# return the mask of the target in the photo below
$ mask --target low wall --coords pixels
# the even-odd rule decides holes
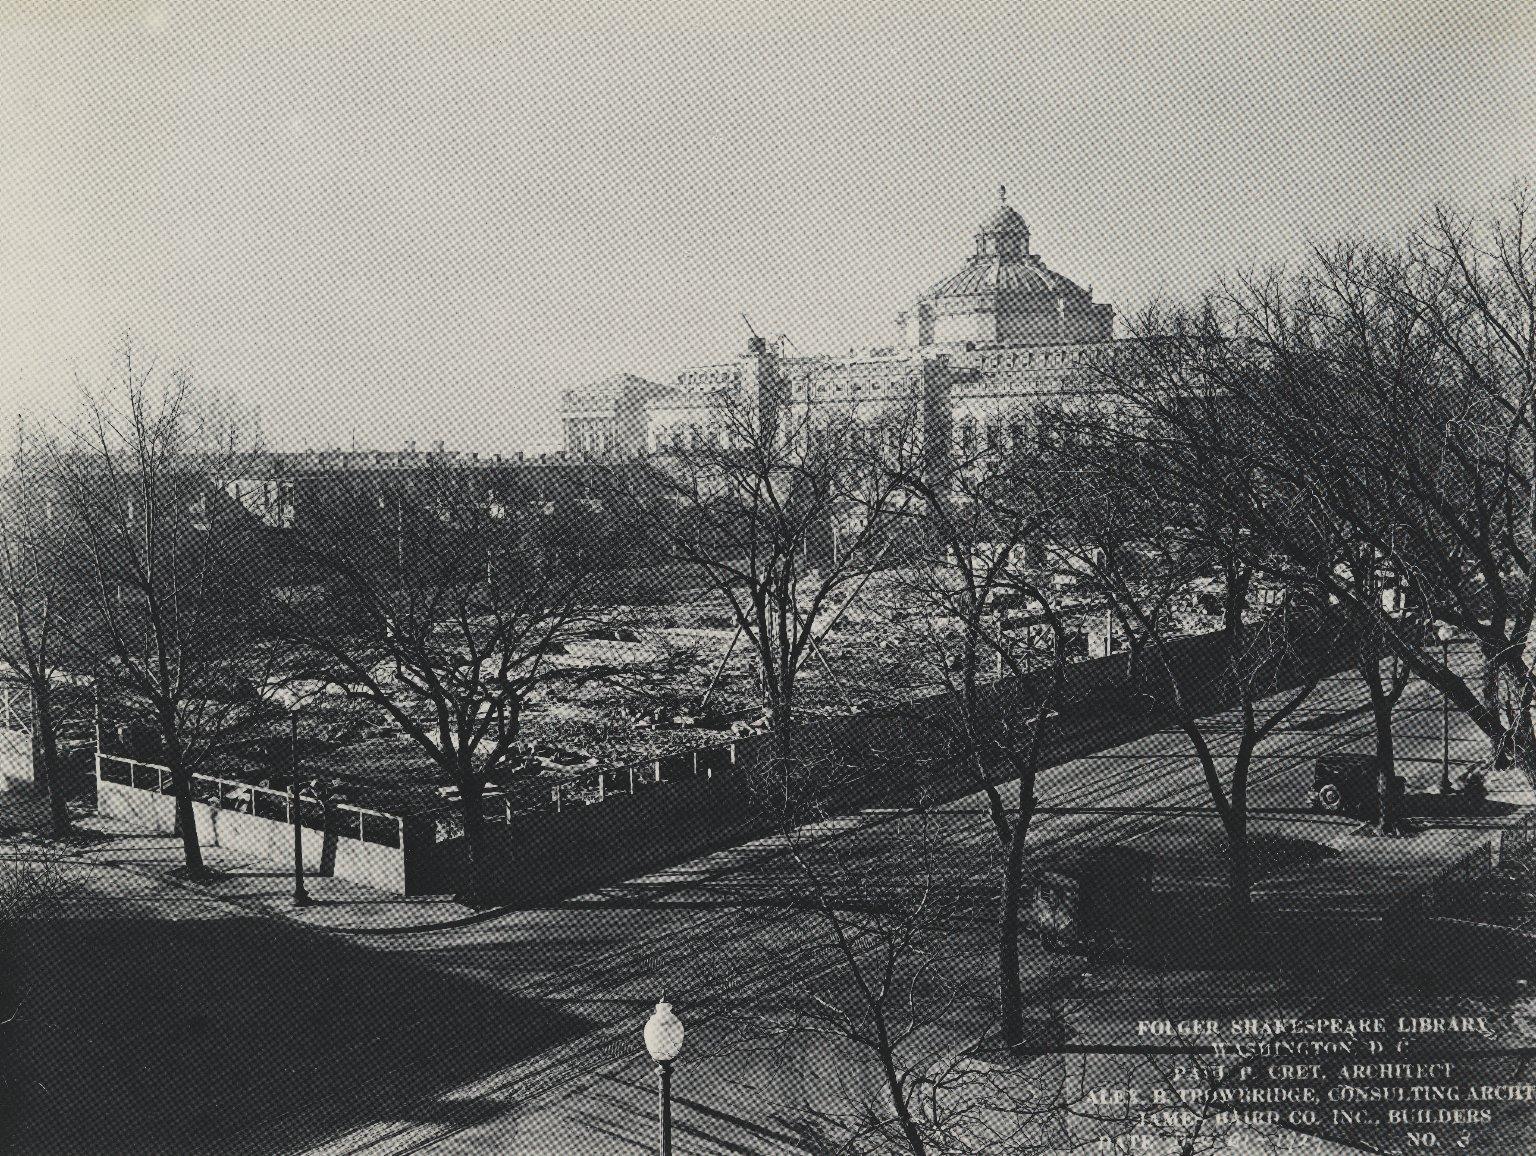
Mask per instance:
[[[9,728],[0,728],[0,791],[37,787],[30,733]]]
[[[406,852],[399,848],[372,843],[301,826],[304,868],[308,874],[339,877],[396,893],[407,894]],[[291,868],[293,856],[293,827],[285,822],[196,802],[192,803],[200,844],[222,847]],[[98,779],[98,813],[159,834],[175,834],[175,800],[170,795]]]

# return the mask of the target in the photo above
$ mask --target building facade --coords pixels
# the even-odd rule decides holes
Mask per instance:
[[[623,375],[563,393],[561,407],[565,451],[577,456],[637,457],[719,436],[718,416],[725,397],[738,408],[745,402],[764,419],[789,428],[813,419],[818,408],[872,422],[895,406],[915,407],[923,416],[924,438],[944,437],[964,453],[1005,446],[1022,435],[1031,407],[1074,390],[1084,363],[1112,341],[1113,307],[1093,301],[1092,291],[1049,269],[1031,249],[1029,227],[1000,191],[999,204],[975,232],[974,249],[959,270],[935,284],[896,319],[896,342],[840,356],[786,356],[776,344],[752,337],[745,351],[725,361],[681,369],[669,384]]]

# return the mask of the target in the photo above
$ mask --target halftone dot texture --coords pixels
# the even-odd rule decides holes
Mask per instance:
[[[641,1030],[664,997],[688,1031],[670,1075],[673,1152],[686,1153],[1058,1152],[1132,1131],[1173,1152],[1194,1127],[1177,1109],[1215,1105],[1249,1115],[1201,1120],[1193,1152],[1403,1151],[1411,1143],[1489,1154],[1536,1151],[1522,1049],[1530,1047],[1531,786],[1474,725],[1482,657],[1469,632],[1419,648],[1467,680],[1467,703],[1407,676],[1390,724],[1408,834],[1367,838],[1360,769],[1381,744],[1369,690],[1331,628],[1288,617],[1248,689],[1261,720],[1319,674],[1317,687],[1254,744],[1246,794],[1248,934],[1231,929],[1231,816],[1213,804],[1198,747],[1228,774],[1250,725],[1219,644],[1220,589],[1185,582],[1166,655],[1139,649],[1071,582],[1001,590],[966,649],[963,607],[933,586],[957,554],[919,551],[917,530],[875,540],[811,497],[829,443],[910,467],[887,501],[932,477],[923,438],[854,409],[853,391],[946,390],[962,452],[1033,454],[1031,405],[1076,381],[1075,340],[950,349],[943,372],[906,348],[895,317],[965,265],[1003,184],[1046,268],[1115,307],[1117,336],[1155,298],[1192,299],[1221,277],[1305,260],[1309,243],[1362,235],[1395,244],[1441,199],[1477,216],[1529,175],[1536,23],[1524,5],[1079,5],[591,6],[556,13],[484,4],[215,8],[172,3],[0,5],[0,398],[23,413],[0,539],[46,510],[52,542],[115,541],[107,554],[57,565],[87,593],[58,599],[56,780],[70,796],[72,835],[52,836],[36,700],[19,677],[0,686],[0,948],[5,1134],[15,1152],[619,1154],[657,1150],[657,1078]],[[162,491],[170,540],[149,547],[141,512],[80,483],[48,505],[30,485],[50,429],[79,428],[77,380],[110,397],[121,384],[124,332],[158,388],[180,367],[264,450]],[[671,390],[689,370],[741,381],[767,364],[858,418],[838,435],[783,450],[804,481],[764,523],[710,505],[730,470],[708,435],[710,394]],[[195,687],[178,706],[198,760],[189,788],[208,877],[187,879],[163,732],[145,706],[155,649],[138,549],[178,564],[172,620]],[[1030,812],[1019,903],[1023,1059],[999,1046],[999,947],[1010,832]],[[479,807],[484,879],[471,895],[464,781],[448,757],[470,735],[491,770]],[[0,558],[0,592],[24,591],[0,657],[43,620],[38,579]],[[754,644],[746,572],[793,636]],[[1330,1063],[1396,1060],[1454,1070],[1307,1073],[1317,1050]],[[615,451],[653,450],[661,432],[687,486]],[[1065,676],[1054,692],[1044,602],[1061,611]],[[980,296],[958,324],[1043,306]],[[1151,662],[1165,662],[1180,708],[1147,688]],[[1249,1054],[1293,1017],[1296,1049]],[[1440,789],[1482,768],[1488,797]],[[997,523],[955,530],[983,556]],[[1032,804],[1015,779],[1026,758],[1040,760]],[[293,905],[296,831],[309,905]],[[126,640],[103,662],[114,605]],[[1054,565],[1020,545],[1020,574]],[[893,1073],[915,1124],[892,1110]]]

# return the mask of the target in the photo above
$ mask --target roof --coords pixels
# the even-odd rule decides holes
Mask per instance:
[[[630,374],[618,374],[597,382],[583,385],[565,391],[568,401],[581,401],[590,403],[615,402],[626,396],[649,396],[669,391],[670,387]]]
[[[1089,298],[1089,292],[1067,278],[1049,270],[1037,256],[1031,255],[1009,258],[992,255],[975,255],[959,271],[936,284],[922,295],[923,300],[945,297],[970,297],[991,295]]]

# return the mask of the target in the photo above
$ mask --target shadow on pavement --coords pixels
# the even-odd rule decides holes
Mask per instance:
[[[1457,793],[1447,795],[1436,792],[1416,792],[1405,795],[1405,814],[1410,817],[1433,818],[1460,817],[1483,817],[1492,818],[1510,815],[1521,809],[1514,804],[1495,800],[1487,800],[1477,803],[1467,796]]]
[[[446,1090],[581,1033],[586,1020],[399,957],[372,952],[331,936],[268,918],[86,918],[28,920],[16,925],[10,945],[21,1006],[5,1048],[22,1100],[11,1140],[25,1152],[240,1152],[303,1148],[370,1121],[409,1118]]]

